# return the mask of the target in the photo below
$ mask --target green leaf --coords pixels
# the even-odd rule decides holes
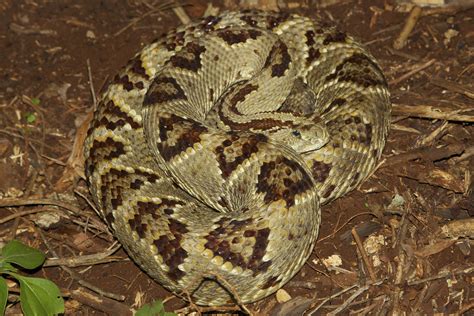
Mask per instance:
[[[31,103],[35,105],[39,105],[41,102],[39,98],[31,98]]]
[[[50,280],[38,278],[26,277],[16,274],[11,274],[20,282],[20,301],[21,307],[25,316],[43,316],[56,315],[64,312],[64,301],[61,296],[59,288]]]
[[[0,315],[4,315],[6,307],[8,294],[8,287],[6,281],[3,277],[0,277]]]
[[[163,302],[159,300],[157,300],[153,302],[154,303],[143,305],[141,308],[136,311],[135,316],[176,316],[176,314],[171,312],[166,312],[164,308]]]
[[[0,274],[13,272],[17,272],[18,270],[8,262],[7,262],[0,257]]]
[[[42,265],[45,259],[44,254],[40,251],[34,248],[28,246],[16,240],[13,240],[6,244],[2,250],[3,261],[16,264],[26,269],[34,269]]]
[[[35,122],[36,121],[36,117],[35,113],[28,112],[25,117],[27,122],[28,123],[30,124]]]

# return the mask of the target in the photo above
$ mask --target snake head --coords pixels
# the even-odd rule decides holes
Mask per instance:
[[[271,139],[285,144],[300,154],[317,150],[324,146],[329,140],[329,135],[326,126],[321,122],[316,123],[312,122],[305,122],[296,126],[287,128],[282,128],[272,132],[268,135]]]

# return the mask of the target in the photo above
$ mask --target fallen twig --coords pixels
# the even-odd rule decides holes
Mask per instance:
[[[173,1],[169,1],[162,4],[161,4],[156,8],[147,12],[148,13],[143,14],[136,18],[135,18],[129,23],[114,34],[113,36],[116,37],[122,33],[129,28],[145,18],[157,12],[171,8],[172,8],[178,4],[173,3],[175,2]]]
[[[440,107],[425,105],[412,105],[396,104],[392,104],[392,115],[402,115],[406,116],[424,118],[435,119],[439,119],[451,121],[474,122],[474,114],[463,114],[469,112],[474,112],[474,108],[454,109],[447,109],[444,107]]]
[[[373,270],[372,262],[370,260],[366,252],[362,242],[355,228],[352,228],[351,232],[354,239],[358,248],[365,265],[369,273],[372,283],[375,283],[376,279],[376,276],[374,271]]]
[[[122,246],[118,245],[117,246],[103,252],[89,255],[83,255],[75,257],[61,258],[47,258],[43,265],[45,267],[56,266],[60,266],[75,267],[87,265],[88,266],[106,263],[113,262],[121,260],[129,260],[128,258],[116,257],[109,257],[114,253]]]
[[[474,238],[474,218],[469,218],[465,219],[461,219],[452,221],[445,225],[440,228],[442,232],[446,237],[453,238],[459,238],[463,237]]]
[[[474,1],[470,0],[455,0],[443,6],[428,8],[427,9],[423,11],[422,15],[425,16],[439,14],[445,14],[454,15],[458,12],[470,9],[474,7]]]
[[[182,6],[176,6],[172,8],[174,12],[179,19],[182,24],[185,25],[189,24],[191,21],[190,17],[187,14],[184,10]]]
[[[424,136],[416,141],[415,147],[420,147],[433,146],[436,140],[440,139],[442,137],[448,132],[450,128],[449,123],[448,121],[444,121],[444,122],[432,131],[427,135]]]
[[[315,313],[316,312],[329,301],[336,297],[337,297],[349,291],[358,286],[359,285],[355,284],[342,290],[326,298],[317,306],[315,308],[308,312],[308,316],[314,315]]]
[[[451,246],[457,241],[454,240],[440,240],[433,244],[428,245],[420,249],[413,251],[416,256],[425,258],[437,253],[438,253]]]
[[[443,278],[450,276],[453,276],[463,274],[468,274],[472,272],[474,272],[474,266],[472,266],[467,268],[461,269],[447,270],[433,276],[421,279],[409,281],[406,283],[410,286],[416,285]]]
[[[51,205],[59,207],[71,212],[76,215],[80,215],[83,211],[75,206],[63,201],[48,199],[31,199],[25,198],[27,199],[17,198],[8,198],[6,199],[0,199],[0,208],[3,207],[27,206],[40,205]]]
[[[406,163],[410,161],[419,159],[432,162],[452,157],[461,155],[465,150],[465,144],[452,144],[442,147],[425,147],[417,148],[413,150],[403,153],[395,155],[390,156],[385,159],[383,164],[380,168],[386,168],[401,163]]]
[[[281,304],[277,304],[275,308],[271,310],[269,314],[275,316],[298,315],[303,315],[305,310],[309,307],[313,299],[299,296],[298,296],[286,302]]]
[[[318,239],[317,242],[318,243],[319,243],[324,240],[329,238],[333,238],[337,232],[338,232],[346,225],[351,221],[357,217],[360,216],[365,215],[369,215],[374,216],[376,215],[372,212],[364,212],[353,215],[349,218],[345,223],[338,227],[336,224],[336,227],[332,233],[324,237]]]
[[[389,84],[390,85],[392,86],[397,84],[411,77],[415,74],[429,67],[433,64],[434,64],[436,60],[434,59],[432,59],[428,61],[415,66],[414,68],[401,76],[400,77],[390,81]]]
[[[355,292],[337,308],[334,310],[328,313],[328,315],[332,315],[330,316],[336,315],[342,311],[355,299],[369,288],[370,285],[376,285],[377,284],[372,284],[368,285],[364,285],[366,286],[361,287]],[[380,281],[378,284],[379,284],[382,282]]]
[[[440,78],[432,78],[431,77],[430,82],[435,85],[451,91],[459,93],[464,95],[469,98],[474,99],[474,91],[471,90],[466,87],[463,86],[454,82],[450,81]]]
[[[395,40],[393,44],[393,48],[398,49],[402,49],[406,44],[407,40],[409,36],[416,24],[421,15],[422,11],[421,7],[415,6],[411,11],[409,15],[406,20],[405,24],[401,32],[396,40]]]
[[[217,273],[213,273],[213,275],[212,275],[220,285],[224,287],[232,296],[236,301],[237,304],[241,309],[243,311],[252,316],[252,312],[243,304],[241,299],[239,295],[232,285],[223,277],[219,274]]]
[[[72,279],[76,280],[80,285],[93,291],[107,298],[111,298],[118,301],[124,301],[126,296],[115,294],[116,293],[107,292],[88,282],[81,278],[80,275],[71,269],[63,265],[59,266],[70,275]],[[50,253],[54,256],[60,258],[56,252],[53,247],[51,247],[48,241],[45,237],[40,228],[36,230],[41,237],[45,245],[48,249]]]
[[[70,297],[73,299],[83,304],[91,307],[108,315],[133,315],[133,313],[129,306],[123,303],[118,302],[112,299],[105,297],[99,297],[88,292],[86,292],[83,288],[79,288],[70,292]]]
[[[32,214],[38,213],[40,212],[44,212],[48,211],[49,212],[54,211],[56,210],[42,208],[38,208],[36,209],[23,211],[19,211],[15,213],[0,219],[0,225],[15,219]],[[16,231],[16,229],[13,230]]]

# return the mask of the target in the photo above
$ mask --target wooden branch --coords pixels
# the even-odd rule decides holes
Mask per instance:
[[[396,104],[392,104],[392,114],[396,115],[432,119],[439,119],[451,121],[466,122],[470,123],[474,122],[474,108],[458,109],[448,109],[445,107],[440,107],[425,105],[414,105]],[[466,112],[473,112],[469,113]]]
[[[454,82],[440,78],[430,78],[430,83],[448,90],[462,94],[469,98],[474,99],[474,91],[455,82]]]
[[[402,49],[406,44],[409,36],[416,24],[421,15],[422,11],[421,7],[415,6],[410,13],[410,14],[407,18],[405,25],[398,37],[394,42],[393,44],[393,48],[398,49]]]
[[[396,155],[393,155],[386,158],[380,168],[384,168],[392,166],[401,163],[406,163],[413,160],[420,159],[426,161],[436,161],[449,158],[454,156],[458,156],[463,154],[466,149],[466,144],[452,144],[442,147],[425,147],[417,148],[407,152]]]

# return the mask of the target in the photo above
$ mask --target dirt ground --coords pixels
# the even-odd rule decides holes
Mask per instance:
[[[310,260],[284,290],[257,303],[228,309],[257,315],[346,314],[474,314],[474,255],[473,242],[474,192],[473,188],[474,152],[474,10],[457,7],[423,8],[419,19],[402,47],[392,48],[401,33],[411,9],[391,1],[343,0],[325,4],[321,1],[285,2],[282,9],[307,15],[337,26],[360,39],[380,62],[390,84],[393,106],[391,130],[380,167],[359,189],[324,207],[320,236]],[[66,315],[126,315],[130,310],[157,299],[164,299],[166,310],[184,313],[210,311],[195,306],[169,293],[140,270],[114,242],[114,238],[91,208],[82,169],[81,140],[94,103],[91,91],[97,91],[141,47],[181,22],[173,10],[159,1],[132,0],[126,1],[112,0],[94,1],[2,0],[0,7],[0,246],[14,237],[45,251],[50,259],[37,275],[53,280],[60,288],[66,300]],[[202,16],[208,6],[207,1],[189,1],[184,10],[192,19]],[[22,313],[16,295],[17,285],[12,282],[7,315]],[[212,1],[213,6],[221,10],[239,8],[238,0]],[[273,1],[261,1],[257,6],[273,9]]]

